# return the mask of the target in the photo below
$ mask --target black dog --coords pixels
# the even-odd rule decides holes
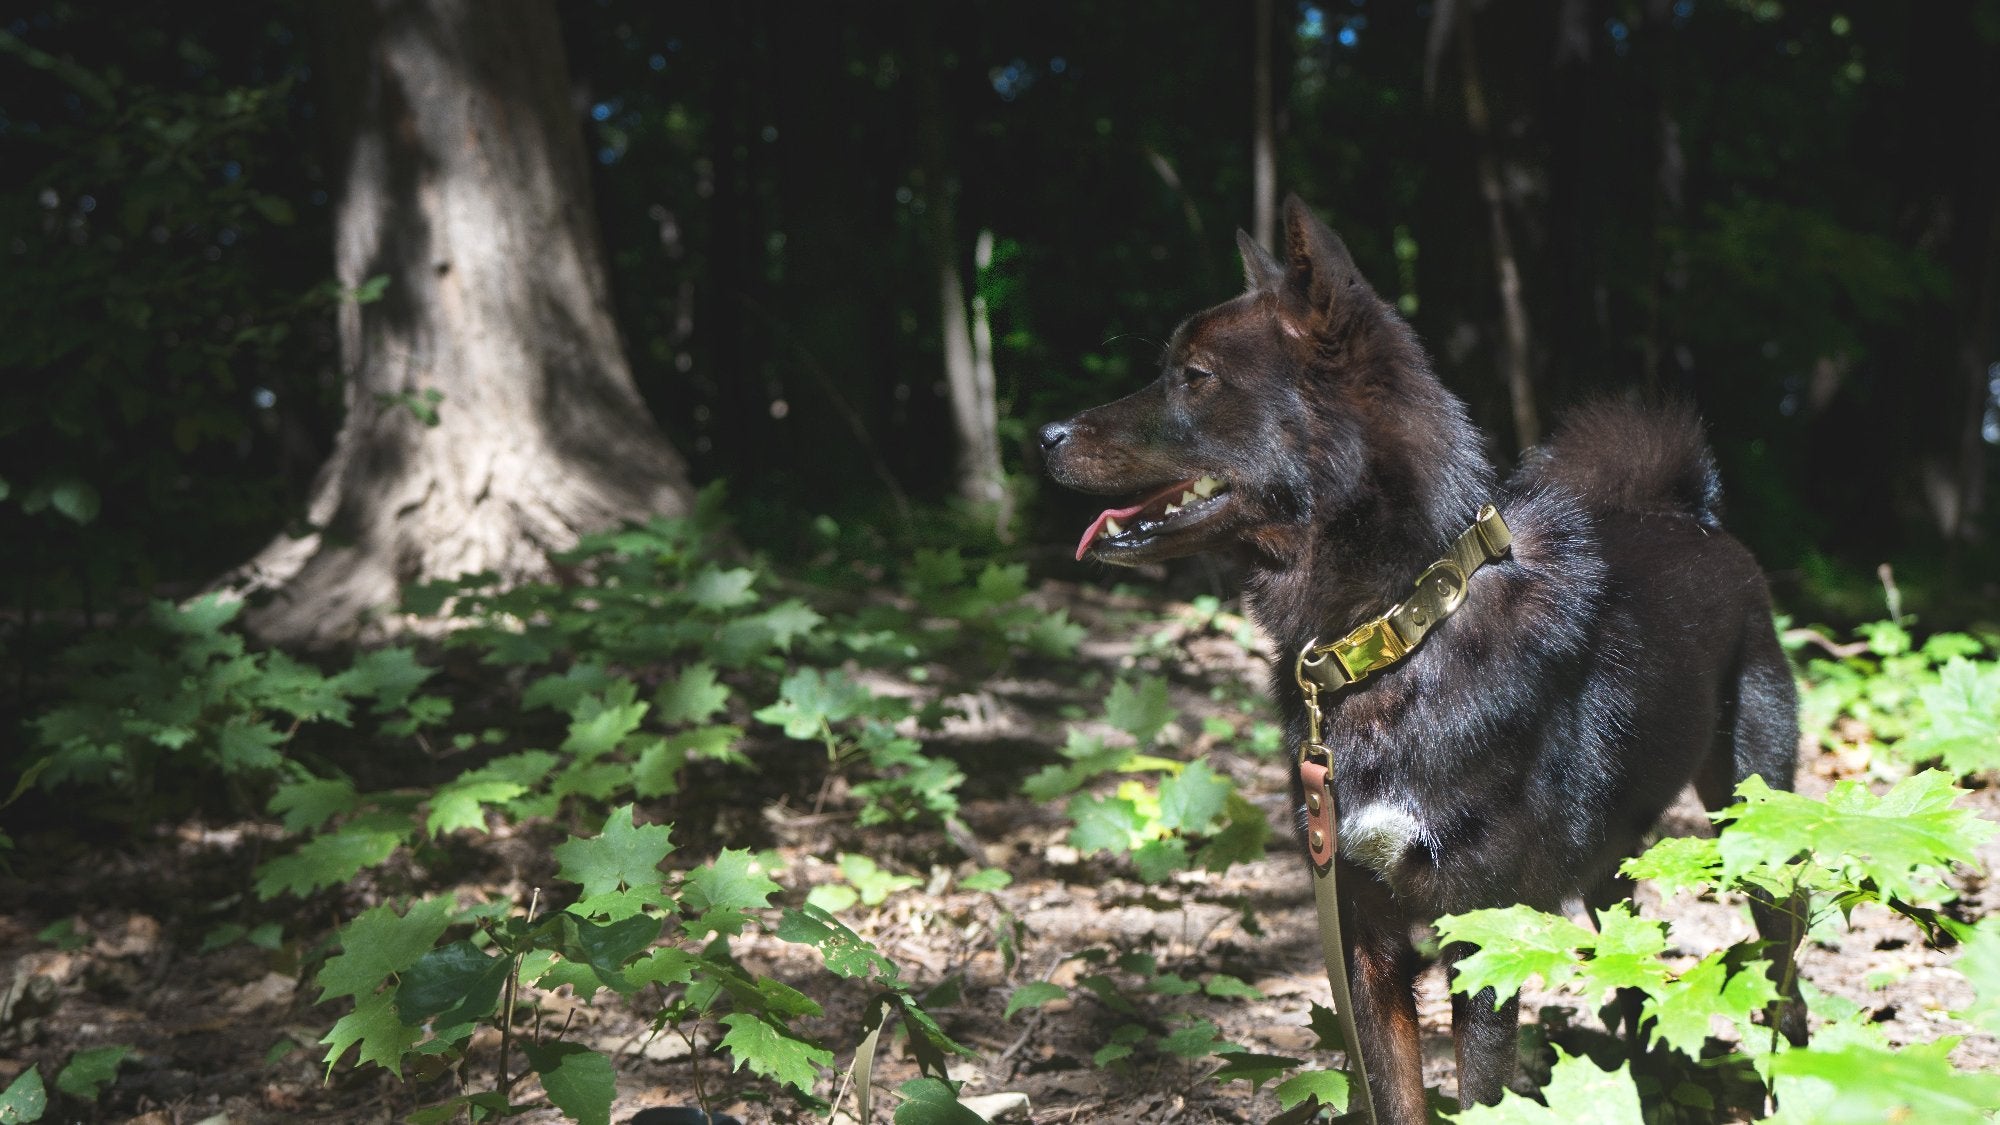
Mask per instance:
[[[1493,503],[1511,532],[1511,548],[1459,581],[1462,604],[1399,662],[1341,690],[1318,693],[1336,778],[1340,901],[1354,1009],[1379,1118],[1407,1124],[1425,1119],[1410,927],[1440,915],[1522,902],[1549,911],[1578,896],[1597,906],[1625,895],[1616,868],[1689,781],[1711,810],[1729,804],[1735,784],[1754,773],[1776,788],[1790,788],[1797,735],[1795,691],[1759,567],[1718,524],[1719,483],[1698,424],[1690,413],[1604,405],[1572,413],[1565,428],[1501,486],[1462,403],[1441,385],[1408,325],[1364,281],[1339,238],[1294,197],[1286,201],[1287,260],[1281,264],[1240,234],[1248,292],[1183,322],[1167,348],[1162,377],[1142,391],[1041,430],[1050,474],[1072,489],[1134,499],[1097,517],[1077,554],[1123,565],[1221,549],[1241,556],[1250,611],[1282,653],[1274,687],[1294,746],[1307,735],[1307,705],[1292,657],[1388,612]],[[1460,1103],[1495,1102],[1514,1072],[1518,999],[1495,1008],[1492,995],[1453,998]],[[1798,936],[1794,918],[1764,902],[1755,907],[1782,981]],[[1803,1033],[1803,1010],[1793,997],[1771,1014],[1795,1040]]]

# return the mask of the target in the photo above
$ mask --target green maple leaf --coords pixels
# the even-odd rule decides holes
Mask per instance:
[[[358,998],[355,1010],[339,1020],[319,1042],[329,1045],[325,1060],[329,1073],[350,1047],[360,1045],[356,1065],[372,1062],[401,1079],[400,1065],[403,1054],[423,1036],[422,1029],[403,1024],[396,1015],[391,991]]]
[[[831,1067],[833,1060],[832,1053],[768,1020],[750,1013],[738,1012],[723,1016],[720,1022],[730,1029],[721,1041],[735,1059],[734,1070],[747,1064],[753,1072],[774,1079],[809,1094],[822,1067]]]
[[[217,738],[217,763],[225,773],[268,772],[282,766],[284,758],[277,748],[287,741],[287,737],[267,722],[254,720],[241,715],[231,717],[222,727]]]
[[[1103,798],[1088,794],[1079,794],[1068,803],[1067,812],[1075,826],[1068,835],[1069,843],[1085,853],[1101,851],[1123,852],[1130,849],[1143,824],[1135,803],[1130,799],[1119,797]]]
[[[336,678],[341,688],[350,693],[361,696],[371,696],[376,700],[374,711],[378,714],[386,714],[403,706],[420,686],[435,674],[436,670],[420,665],[413,650],[406,647],[393,646],[368,652],[356,658],[351,666]]]
[[[255,888],[259,898],[267,900],[285,892],[303,896],[320,887],[349,882],[360,869],[383,862],[405,841],[409,825],[392,816],[359,819],[334,832],[312,838],[290,854],[273,859],[257,867]]]
[[[896,965],[876,951],[873,946],[822,908],[808,903],[804,908],[785,910],[775,933],[780,939],[791,943],[811,945],[820,951],[829,971],[846,978],[870,977],[891,985],[898,980],[899,971]]]
[[[1954,964],[1973,986],[1976,996],[1975,1002],[1965,1009],[1951,1013],[1954,1017],[1974,1024],[1991,1033],[2000,1034],[2000,915],[1990,915],[1981,919],[1963,940],[1963,951]]]
[[[30,1065],[12,1081],[0,1095],[0,1125],[22,1125],[39,1120],[46,1111],[47,1105],[46,1090],[37,1068]]]
[[[1227,800],[1236,791],[1233,782],[1215,773],[1205,762],[1197,761],[1190,764],[1177,775],[1163,780],[1160,785],[1161,822],[1165,827],[1192,834],[1201,834],[1209,831],[1214,821],[1223,814]]]
[[[1121,680],[1114,685],[1106,700],[1105,717],[1109,724],[1132,735],[1141,746],[1149,744],[1171,720],[1173,714],[1168,697],[1167,681],[1162,677],[1155,676],[1142,678],[1137,685]]]
[[[643,742],[636,761],[631,768],[631,778],[634,794],[642,799],[651,799],[676,793],[680,788],[682,770],[689,758],[685,749],[668,744],[665,740],[652,739]]]
[[[823,724],[831,724],[856,716],[868,698],[867,690],[838,672],[830,671],[823,675],[815,668],[801,668],[786,678],[780,685],[780,700],[754,713],[760,721],[783,727],[788,737],[804,741],[819,741]]]
[[[401,1022],[415,1026],[442,1015],[435,1023],[442,1028],[478,1021],[493,1013],[511,966],[511,959],[489,955],[463,939],[431,950],[403,972],[395,994],[395,1012]]]
[[[1132,851],[1131,856],[1136,873],[1143,882],[1154,884],[1166,882],[1174,873],[1185,870],[1190,866],[1186,841],[1178,837],[1167,837],[1148,841]]]
[[[1041,1007],[1053,1002],[1067,998],[1069,992],[1061,986],[1048,981],[1035,981],[1020,986],[1010,995],[1003,1012],[1003,1019],[1010,1019],[1017,1012],[1025,1009]]]
[[[610,1112],[615,1093],[615,1073],[610,1060],[603,1055],[578,1044],[558,1041],[545,1044],[523,1043],[523,1052],[539,1077],[551,1103],[581,1125],[609,1125]]]
[[[1941,757],[1953,773],[1963,775],[2000,766],[2000,661],[1978,664],[1956,655],[1939,671],[1939,682],[1918,688],[1924,711],[1924,722],[1899,748],[1912,759],[1930,756]]]
[[[1921,1122],[1928,1125],[1984,1125],[1992,1120],[1992,1110],[2000,1104],[2000,1074],[1965,1072],[1954,1067],[1946,1056],[1959,1040],[1955,1036],[1896,1050],[1856,1042],[1832,1049],[1806,1048],[1783,1051],[1769,1058],[1768,1067],[1779,1080],[1780,1112],[1769,1120],[1775,1125],[1858,1125],[1882,1122]]]
[[[1612,905],[1597,914],[1599,931],[1593,945],[1591,957],[1580,967],[1580,987],[1591,995],[1617,988],[1637,987],[1650,992],[1668,977],[1668,968],[1658,957],[1667,948],[1666,929],[1663,922],[1635,917],[1628,903],[1621,902]]]
[[[891,893],[919,885],[923,881],[913,876],[901,875],[881,869],[870,857],[843,853],[838,858],[837,864],[843,875],[856,890],[862,903],[871,906],[881,905]]]
[[[1975,848],[1995,831],[1996,826],[1953,804],[1963,792],[1944,771],[1930,770],[1905,778],[1879,799],[1854,780],[1838,782],[1823,802],[1771,788],[1754,775],[1737,787],[1743,802],[1720,815],[1730,821],[1718,838],[1724,878],[1739,878],[1760,868],[1785,865],[1802,849],[1811,849],[1821,864],[1856,884],[1871,879],[1884,895],[1911,901],[1952,897],[1938,875],[1954,863],[1977,864]]]
[[[1319,1105],[1330,1108],[1337,1113],[1344,1111],[1348,1103],[1350,1083],[1348,1076],[1341,1071],[1317,1070],[1295,1075],[1275,1088],[1274,1095],[1281,1109],[1289,1110],[1303,1103],[1309,1098],[1316,1099]]]
[[[104,1087],[114,1081],[120,1064],[131,1054],[133,1048],[128,1045],[113,1045],[76,1052],[58,1075],[55,1084],[59,1090],[86,1101],[95,1101]]]
[[[1302,1064],[1302,1060],[1287,1057],[1241,1052],[1227,1052],[1219,1055],[1226,1064],[1212,1075],[1213,1080],[1222,1083],[1240,1079],[1250,1082],[1253,1095],[1264,1082],[1276,1080],[1289,1070]]]
[[[636,687],[631,681],[620,679],[601,695],[587,695],[579,700],[574,708],[568,734],[560,749],[585,760],[601,756],[615,749],[629,735],[636,731],[650,707],[649,702],[635,701]]]
[[[897,1091],[906,1099],[898,1106],[893,1118],[894,1125],[983,1125],[986,1119],[961,1104],[951,1083],[934,1077],[920,1077],[901,1084]]]
[[[750,870],[756,857],[748,849],[724,849],[711,863],[688,873],[681,894],[683,906],[699,913],[701,917],[694,928],[706,928],[718,933],[738,933],[747,917],[744,911],[767,908],[770,895],[781,890],[780,885],[762,874]]]
[[[486,830],[484,805],[502,804],[526,793],[526,787],[513,782],[497,780],[481,780],[467,781],[462,778],[435,792],[430,801],[430,812],[424,825],[432,838],[460,829]]]
[[[1237,793],[1232,792],[1225,803],[1226,825],[1202,846],[1194,858],[1207,870],[1218,873],[1225,872],[1232,864],[1249,862],[1264,857],[1271,834],[1270,824],[1263,811]]]
[[[1540,1092],[1547,1105],[1508,1091],[1496,1105],[1474,1107],[1445,1117],[1458,1125],[1572,1125],[1577,1122],[1588,1122],[1594,1125],[1643,1125],[1639,1093],[1626,1067],[1608,1072],[1599,1069],[1586,1058],[1567,1054],[1557,1047],[1558,1058],[1549,1081]]]
[[[825,622],[825,618],[797,599],[789,599],[751,618],[769,632],[776,647],[787,650],[795,638],[806,635]]]
[[[1715,885],[1721,861],[1717,838],[1680,836],[1661,839],[1640,855],[1624,861],[1621,870],[1628,878],[1652,880],[1664,895],[1679,890],[1703,891]]]
[[[571,838],[551,852],[559,863],[558,877],[582,885],[584,896],[590,897],[624,888],[658,887],[662,881],[658,866],[674,849],[669,840],[672,827],[665,825],[634,826],[632,805],[625,805],[611,812],[597,838]]]
[[[414,903],[403,916],[386,904],[369,909],[340,929],[337,939],[344,952],[328,960],[316,978],[322,989],[318,1004],[343,996],[370,995],[389,975],[402,972],[428,953],[451,922],[456,906],[448,896]]]
[[[584,660],[574,664],[562,673],[544,676],[530,684],[521,696],[520,706],[524,710],[546,707],[569,714],[586,695],[607,691],[615,679],[600,662]]]
[[[267,812],[282,817],[284,830],[290,834],[315,830],[335,816],[350,811],[355,807],[357,796],[353,784],[344,778],[336,779],[309,778],[280,785],[267,803]]]
[[[1214,973],[1203,985],[1203,991],[1208,995],[1219,998],[1233,998],[1249,1000],[1261,1000],[1265,998],[1260,990],[1236,977],[1228,974]]]
[[[1561,916],[1546,914],[1521,904],[1503,909],[1484,909],[1437,920],[1440,943],[1464,941],[1480,947],[1477,952],[1456,962],[1452,991],[1469,995],[1489,986],[1496,990],[1495,1009],[1532,977],[1540,975],[1549,987],[1559,987],[1578,972],[1579,950],[1594,945],[1597,935]]]
[[[720,611],[744,605],[757,599],[751,588],[757,577],[754,571],[743,568],[724,570],[710,566],[704,568],[686,587],[686,597],[697,606],[712,611]]]
[[[683,669],[679,676],[662,684],[654,698],[655,715],[660,721],[668,724],[699,723],[705,721],[725,707],[730,694],[729,686],[717,682],[715,667],[705,662],[698,662]]]
[[[1642,1019],[1652,1018],[1651,1037],[1693,1058],[1699,1058],[1712,1017],[1719,1016],[1735,1022],[1746,1021],[1749,1015],[1779,998],[1767,975],[1768,961],[1750,961],[1734,968],[1725,962],[1726,950],[1711,953],[1670,984],[1659,986],[1642,1007]]]
[[[1242,1047],[1219,1038],[1219,1029],[1211,1021],[1197,1020],[1162,1037],[1159,1042],[1161,1049],[1184,1058],[1200,1058],[1223,1051],[1241,1052]]]

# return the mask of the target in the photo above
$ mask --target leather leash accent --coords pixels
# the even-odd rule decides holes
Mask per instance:
[[[1308,718],[1308,733],[1298,750],[1297,766],[1306,804],[1308,853],[1312,866],[1319,941],[1351,1071],[1349,1108],[1345,1117],[1375,1125],[1376,1117],[1348,978],[1335,870],[1339,839],[1332,750],[1323,741],[1324,720],[1318,693],[1343,689],[1402,660],[1437,624],[1463,604],[1472,572],[1509,552],[1512,534],[1492,504],[1485,504],[1445,557],[1432,564],[1417,579],[1409,598],[1330,645],[1309,641],[1295,660],[1294,675],[1302,691]]]

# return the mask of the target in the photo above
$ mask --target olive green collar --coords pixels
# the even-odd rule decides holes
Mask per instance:
[[[1463,603],[1472,573],[1509,552],[1513,540],[1508,526],[1493,505],[1482,505],[1473,524],[1460,535],[1446,555],[1429,566],[1417,577],[1411,594],[1400,603],[1337,640],[1320,645],[1315,637],[1299,654],[1294,671],[1302,686],[1332,691],[1352,685],[1399,662],[1423,640],[1428,632]]]

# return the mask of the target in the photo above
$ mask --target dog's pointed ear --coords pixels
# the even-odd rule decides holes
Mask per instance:
[[[1276,291],[1285,279],[1286,271],[1273,255],[1260,244],[1247,232],[1239,228],[1236,234],[1237,243],[1243,266],[1246,288],[1248,292]]]
[[[1372,291],[1354,262],[1342,239],[1332,230],[1296,195],[1288,195],[1283,206],[1284,223],[1287,234],[1287,289],[1312,310],[1326,310],[1346,299],[1350,292],[1372,295]]]

